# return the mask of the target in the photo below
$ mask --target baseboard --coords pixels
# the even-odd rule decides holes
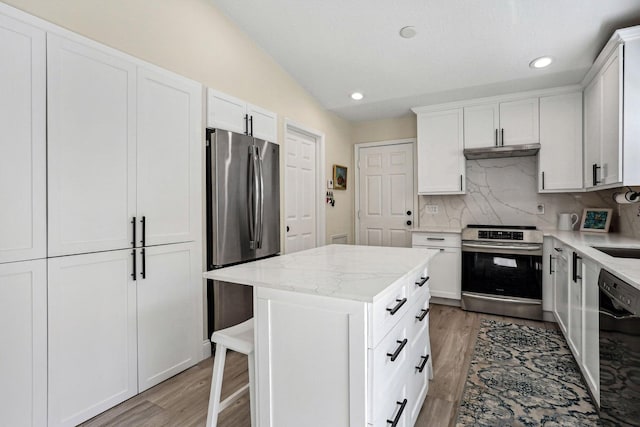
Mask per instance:
[[[542,316],[543,314],[543,319],[544,321],[556,323],[556,320],[554,315],[553,312],[549,311],[543,311]]]
[[[430,300],[430,303],[445,305],[459,307],[461,306],[461,301],[459,300],[447,298],[437,297],[432,296]]]
[[[201,360],[204,360],[212,356],[211,341],[209,340],[205,340],[203,341],[202,352],[202,356]]]

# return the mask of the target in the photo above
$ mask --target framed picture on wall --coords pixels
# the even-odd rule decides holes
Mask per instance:
[[[584,208],[580,230],[580,231],[603,232],[605,233],[609,231],[612,215],[612,209],[602,208]]]
[[[333,165],[333,175],[334,189],[339,190],[347,190],[347,167],[338,165]]]

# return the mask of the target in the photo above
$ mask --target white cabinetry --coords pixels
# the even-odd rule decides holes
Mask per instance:
[[[431,194],[464,194],[465,160],[463,154],[463,108],[442,111],[418,113],[417,122],[417,130],[418,194],[426,195]]]
[[[540,141],[541,147],[538,163],[539,174],[538,187],[539,192],[554,192],[577,191],[581,190],[583,185],[582,160],[582,93],[577,92],[565,94],[540,97]]]
[[[553,311],[560,328],[566,335],[568,330],[569,320],[569,283],[568,256],[569,249],[555,240],[553,247],[552,258],[555,262],[552,268],[553,273],[554,303]]]
[[[583,292],[582,265],[580,256],[574,251],[571,252],[572,259],[571,264],[571,277],[569,281],[569,318],[567,338],[570,347],[579,366],[582,362],[582,357],[583,317]]]
[[[0,101],[0,179],[0,263],[46,257],[46,90],[45,33],[41,30],[0,14]]]
[[[428,391],[428,380],[432,375],[431,352],[428,333],[429,290],[426,263],[417,272],[390,287],[376,302],[370,303],[256,287],[256,349],[258,396],[258,414],[260,425],[269,426],[299,425],[301,420],[306,420],[315,426],[359,425],[388,426],[387,420],[398,420],[397,426],[413,426]],[[312,361],[322,360],[323,372],[319,377]]]
[[[456,300],[461,300],[461,242],[459,233],[428,233],[414,232],[412,236],[412,247],[416,247],[440,250],[440,253],[437,258],[437,262],[431,263],[429,267],[429,287],[431,296]]]
[[[278,143],[277,142],[277,114],[256,106],[234,97],[212,89],[208,89],[207,98],[207,127],[212,128],[218,128],[254,136],[256,138]]]
[[[516,145],[536,143],[539,141],[539,123],[538,98],[529,98],[525,99],[491,103],[469,106],[464,108],[464,148],[475,148],[506,145]]]
[[[583,279],[584,284],[583,303],[583,335],[582,368],[584,376],[591,391],[597,402],[599,403],[599,391],[600,387],[599,366],[599,293],[598,278],[600,270],[599,266],[588,259],[583,259]]]
[[[136,323],[136,286],[133,280],[132,249],[122,250],[54,258],[48,260],[48,312],[49,348],[48,352],[49,382],[48,394],[49,402],[49,426],[73,426],[137,394]]]
[[[2,343],[0,358],[0,416],[2,425],[11,426],[46,426],[47,410],[47,299],[46,260],[37,260],[0,264],[0,339]]]

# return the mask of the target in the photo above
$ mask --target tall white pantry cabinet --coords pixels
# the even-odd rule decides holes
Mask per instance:
[[[202,85],[0,4],[0,130],[0,317],[0,338],[4,344],[0,356],[0,424],[19,426],[64,426],[77,424],[197,363],[203,355],[201,221]]]

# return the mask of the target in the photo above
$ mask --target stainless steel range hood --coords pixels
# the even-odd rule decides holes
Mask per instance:
[[[470,148],[463,151],[465,158],[470,160],[498,158],[535,156],[539,151],[542,146],[538,143],[533,144],[529,144],[492,147]]]

